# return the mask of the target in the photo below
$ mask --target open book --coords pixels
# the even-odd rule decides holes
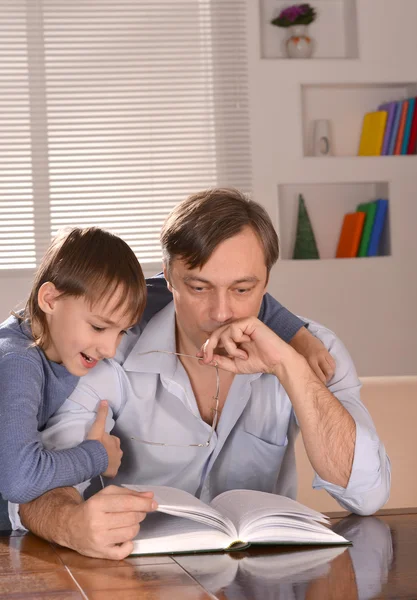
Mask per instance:
[[[133,554],[150,554],[232,550],[240,550],[253,544],[283,544],[298,545],[311,544],[315,545],[350,544],[347,540],[326,527],[328,520],[324,515],[289,498],[263,492],[248,490],[233,490],[225,492],[216,497],[208,505],[183,490],[162,486],[146,486],[126,485],[125,487],[138,491],[152,491],[159,506],[157,511],[148,515],[142,523],[138,537],[134,541]]]

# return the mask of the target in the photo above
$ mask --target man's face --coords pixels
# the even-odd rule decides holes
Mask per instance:
[[[250,227],[246,227],[238,234],[223,242],[215,249],[207,263],[201,268],[189,269],[182,259],[173,259],[169,271],[165,268],[165,276],[169,283],[168,287],[172,291],[175,305],[177,328],[180,343],[186,343],[190,350],[189,342],[198,350],[213,331],[223,325],[240,318],[258,315],[268,277],[263,248],[257,236]]]

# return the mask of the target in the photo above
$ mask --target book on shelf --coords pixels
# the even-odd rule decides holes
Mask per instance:
[[[395,114],[393,124],[391,135],[389,143],[389,149],[388,154],[393,156],[394,152],[400,123],[402,112],[403,101],[396,102],[397,106],[396,112]]]
[[[380,155],[382,151],[385,130],[387,118],[387,111],[383,110],[384,111],[376,111],[365,114],[363,121],[361,136],[358,155],[361,156],[371,156]]]
[[[401,148],[401,154],[406,156],[408,147],[413,119],[415,107],[415,98],[408,99],[408,104],[406,117],[404,133],[403,140]]]
[[[339,238],[336,254],[336,258],[352,258],[357,256],[358,251],[366,215],[364,212],[345,213]]]
[[[373,226],[368,247],[367,256],[376,256],[381,255],[381,245],[382,237],[385,225],[386,225],[388,208],[388,200],[384,199],[379,199],[375,201],[376,207],[376,212]]]
[[[365,213],[365,219],[364,223],[358,251],[357,256],[360,257],[365,257],[367,256],[370,240],[375,218],[377,206],[375,202],[370,202],[366,203],[362,203],[357,206],[357,211]]]
[[[207,504],[185,491],[171,487],[161,486],[125,485],[125,487],[138,491],[153,491],[158,505],[157,511],[148,515],[141,525],[139,534],[134,540],[133,555],[224,551],[238,551],[253,545],[341,545],[351,543],[327,527],[328,518],[320,513],[286,497],[264,492],[243,489],[224,492]]]
[[[404,136],[406,122],[408,107],[409,103],[407,99],[402,102],[401,110],[400,119],[397,136],[396,143],[395,141],[394,155],[400,155]]]
[[[389,102],[391,103],[384,104],[378,107],[379,111],[387,111],[387,117],[384,135],[382,151],[381,154],[384,155],[389,155],[389,144],[391,137],[393,129],[396,114],[398,107],[398,102]]]
[[[408,145],[407,150],[408,155],[416,154],[417,138],[417,99],[415,99],[414,106],[412,121],[410,131],[410,136]]]

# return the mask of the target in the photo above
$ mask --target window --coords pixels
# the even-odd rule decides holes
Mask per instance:
[[[0,0],[0,216],[0,269],[33,268],[40,260],[52,235],[61,227],[98,225],[118,233],[131,245],[144,266],[160,262],[159,233],[164,218],[174,205],[191,193],[215,185],[233,185],[244,191],[250,191],[251,183],[245,20],[245,3],[240,0],[70,0]]]

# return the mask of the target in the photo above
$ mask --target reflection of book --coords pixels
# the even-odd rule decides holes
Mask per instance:
[[[388,207],[388,200],[384,199],[378,199],[376,202],[376,212],[373,226],[369,243],[367,255],[370,256],[378,256],[380,253],[380,247],[382,235],[385,226]]]
[[[133,554],[152,554],[230,550],[239,550],[253,544],[319,545],[348,544],[349,542],[326,527],[327,518],[320,513],[286,497],[250,490],[232,490],[219,495],[208,505],[183,490],[162,486],[144,486],[126,485],[125,487],[140,491],[153,491],[159,506],[157,512],[149,514],[141,526],[139,535],[134,541]]]
[[[382,151],[385,130],[387,118],[387,111],[375,111],[365,114],[363,121],[360,143],[358,155],[361,156],[369,156],[380,155]]]
[[[357,254],[361,238],[365,217],[365,213],[363,212],[347,213],[344,217],[335,258],[352,258],[357,256]]]
[[[256,583],[256,588],[259,592],[263,585],[268,587],[272,584],[290,582],[305,581],[326,575],[329,569],[329,562],[347,550],[343,547],[330,547],[312,550],[300,550],[288,552],[273,552],[257,553],[252,550],[244,555],[223,553],[207,554],[204,558],[204,564],[197,567],[195,556],[187,555],[177,558],[177,562],[189,573],[196,576],[199,583],[206,589],[215,594],[219,591],[242,582],[247,584],[252,580]],[[257,594],[261,599],[265,595]],[[198,567],[198,577],[195,572]],[[277,593],[274,597],[278,598]]]
[[[366,257],[368,250],[371,234],[373,227],[376,211],[377,206],[375,202],[370,202],[368,203],[362,203],[357,206],[357,211],[364,212],[365,214],[365,220],[364,224],[361,238],[359,248],[357,255],[359,257]]]

